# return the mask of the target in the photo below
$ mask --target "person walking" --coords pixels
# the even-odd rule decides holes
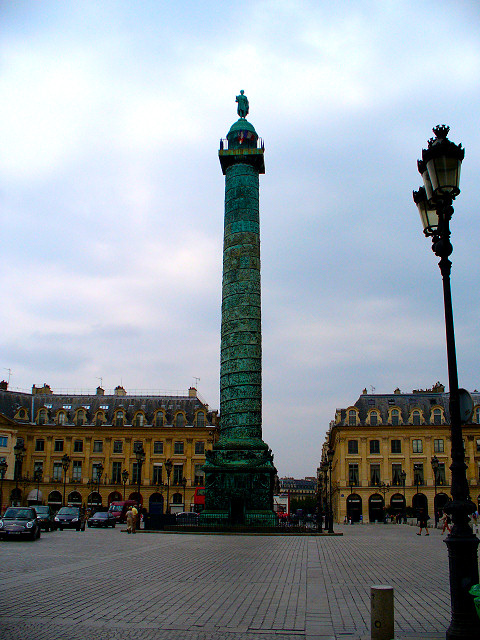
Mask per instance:
[[[132,529],[134,520],[134,515],[131,507],[127,510],[126,516],[127,532],[128,534],[132,533]]]
[[[424,509],[421,509],[419,513],[418,519],[419,523],[419,531],[416,535],[421,535],[422,529],[424,528],[426,532],[426,536],[430,535],[429,534],[428,529],[428,521],[429,517]]]
[[[132,508],[132,512],[133,516],[132,521],[132,534],[134,534],[136,533],[136,529],[138,518],[138,511],[134,504],[134,506]]]
[[[451,527],[450,526],[451,520],[449,516],[444,512],[442,517],[441,520],[443,526],[442,531],[442,535],[445,531],[446,528],[450,534],[451,531]]]

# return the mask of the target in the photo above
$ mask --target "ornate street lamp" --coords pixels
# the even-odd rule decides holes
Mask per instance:
[[[167,459],[165,463],[165,468],[167,475],[167,499],[166,514],[170,514],[169,490],[170,488],[170,476],[172,471],[173,465],[171,459]]]
[[[136,458],[137,462],[137,469],[138,477],[137,475],[138,485],[138,491],[137,489],[138,497],[138,506],[140,511],[140,501],[141,497],[140,493],[141,489],[141,478],[142,468],[146,458],[146,455],[143,448],[143,444],[139,443],[136,448],[135,453]]]
[[[26,450],[24,446],[22,441],[18,441],[14,447],[15,467],[14,471],[16,484],[15,493],[15,499],[17,502],[19,492],[18,485],[21,475],[21,471],[23,458],[26,454]]]
[[[406,474],[405,470],[402,470],[400,474],[402,484],[403,488],[403,493],[405,499],[405,492],[406,478]]]
[[[183,487],[183,499],[184,511],[186,511],[185,494],[186,490],[187,480],[185,477],[182,477],[181,484]]]
[[[36,497],[38,503],[39,501],[39,487],[40,483],[42,480],[42,469],[37,467],[34,471],[34,481],[36,482],[37,486],[37,495]]]
[[[5,477],[8,466],[7,462],[3,459],[0,462],[0,513],[4,512],[3,511],[3,481]]]
[[[70,457],[66,454],[65,453],[61,460],[62,467],[64,472],[63,493],[63,501],[62,506],[65,506],[65,499],[66,481],[66,477],[68,469],[70,465]]]
[[[469,516],[477,510],[470,498],[462,437],[462,425],[470,420],[473,404],[467,391],[459,390],[450,280],[451,264],[449,257],[453,250],[450,240],[450,221],[454,212],[453,201],[460,192],[459,185],[461,164],[465,153],[461,145],[456,145],[447,138],[449,127],[440,125],[432,129],[436,137],[429,140],[427,149],[422,150],[422,160],[417,163],[424,182],[424,188],[414,193],[414,199],[420,214],[425,236],[432,238],[432,250],[440,259],[439,263],[443,284],[447,355],[450,399],[451,445],[452,499],[445,506],[445,512],[451,516],[453,524],[452,529],[446,540],[449,557],[451,607],[452,613],[450,625],[446,633],[447,640],[474,640],[480,636],[480,620],[476,613],[473,597],[469,593],[469,589],[479,582],[478,559],[478,540],[469,524]]]
[[[332,467],[334,455],[334,451],[331,447],[327,451],[327,461],[329,473],[329,524],[328,533],[334,533],[333,526],[333,514],[332,491]]]
[[[414,466],[414,479],[416,487],[416,495],[420,494],[419,493],[420,476],[420,472],[422,469],[422,464],[420,463],[415,463]],[[417,500],[418,502],[418,497]]]
[[[434,455],[431,459],[431,464],[434,476],[434,511],[435,527],[437,527],[439,518],[438,517],[438,511],[436,506],[437,486],[437,475],[439,466],[439,462],[438,458]]]
[[[122,472],[121,477],[122,475],[123,489],[123,500],[125,500],[125,487],[129,477],[129,473],[125,468]]]
[[[97,489],[97,494],[100,495],[100,488],[101,480],[104,469],[104,467],[102,463],[101,462],[97,464],[96,469],[96,480],[97,484],[96,491]]]

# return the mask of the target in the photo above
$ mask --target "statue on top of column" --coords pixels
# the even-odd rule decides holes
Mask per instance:
[[[236,102],[238,103],[237,112],[241,118],[245,118],[249,112],[249,103],[248,99],[244,94],[244,90],[240,90],[240,95],[236,96]]]

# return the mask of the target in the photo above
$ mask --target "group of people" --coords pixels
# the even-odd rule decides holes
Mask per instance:
[[[128,510],[126,514],[127,534],[135,534],[136,532],[137,522],[139,518],[139,512],[135,506],[131,506]]]
[[[419,531],[416,535],[421,535],[424,528],[425,530],[425,535],[429,535],[428,527],[428,523],[429,517],[424,510],[421,510],[418,517],[419,527]],[[439,520],[442,525],[442,535],[446,531],[451,532],[451,527],[452,521],[450,515],[443,511],[443,514]],[[471,520],[474,533],[478,533],[478,519],[479,515],[476,510],[472,515]]]

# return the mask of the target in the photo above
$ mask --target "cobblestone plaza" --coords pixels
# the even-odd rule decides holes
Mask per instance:
[[[89,529],[84,533],[69,531],[44,533],[38,542],[7,541],[0,543],[2,578],[0,586],[0,637],[4,640],[84,640],[314,640],[370,638],[370,586],[377,584],[389,584],[395,588],[395,638],[435,640],[445,637],[450,617],[447,551],[440,530],[431,530],[429,537],[417,537],[416,528],[405,525],[356,525],[336,527],[344,536],[195,535],[140,532],[134,536],[125,535],[120,528],[105,530]]]

